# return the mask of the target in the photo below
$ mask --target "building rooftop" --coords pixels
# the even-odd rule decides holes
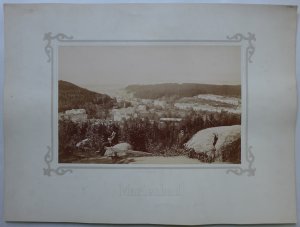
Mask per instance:
[[[183,119],[181,118],[160,118],[160,121],[171,122],[179,122]]]

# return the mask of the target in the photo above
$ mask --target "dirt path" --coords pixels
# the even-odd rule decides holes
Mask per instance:
[[[164,156],[154,156],[150,157],[136,157],[134,158],[134,162],[131,163],[134,164],[198,164],[202,163],[200,161],[196,159],[192,159],[185,156],[164,157],[162,157]]]
[[[119,158],[115,160],[113,160],[109,157],[99,157],[87,158],[79,160],[72,163],[88,163],[109,164],[198,164],[203,163],[196,159],[192,159],[185,156],[164,157],[162,156],[143,156],[141,157],[129,157]]]

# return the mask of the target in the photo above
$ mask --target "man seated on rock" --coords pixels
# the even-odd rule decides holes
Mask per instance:
[[[117,134],[114,130],[111,135],[108,137],[106,142],[104,142],[101,148],[101,150],[100,155],[102,156],[104,155],[106,150],[105,147],[111,147],[116,144],[117,144],[118,140],[117,139]]]

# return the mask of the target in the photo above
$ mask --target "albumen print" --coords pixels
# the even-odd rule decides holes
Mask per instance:
[[[58,141],[59,163],[139,164],[203,164],[212,163],[237,164],[241,163],[241,61],[240,46],[207,45],[193,44],[177,44],[169,43],[162,45],[158,44],[144,45],[120,44],[93,46],[61,46],[58,50]]]

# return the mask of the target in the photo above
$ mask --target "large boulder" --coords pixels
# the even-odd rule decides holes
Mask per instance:
[[[132,146],[128,143],[120,143],[115,145],[111,148],[123,151],[131,150],[132,148]]]
[[[232,126],[227,126],[215,127],[202,130],[196,133],[185,145],[186,148],[191,151],[198,155],[197,158],[203,155],[210,158],[213,161],[231,162],[238,163],[240,162],[240,147],[241,129],[241,125],[234,125]]]
[[[76,147],[79,148],[88,144],[89,140],[90,139],[85,139],[81,141],[77,143],[76,142]]]
[[[130,144],[126,143],[121,143],[117,144],[111,147],[106,147],[106,150],[104,155],[107,156],[111,156],[109,157],[116,156],[123,156],[127,154],[125,153],[129,150],[132,150],[132,146]]]

